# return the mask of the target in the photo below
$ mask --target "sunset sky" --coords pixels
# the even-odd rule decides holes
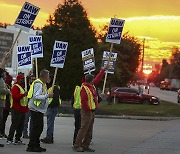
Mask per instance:
[[[97,28],[109,22],[111,17],[117,17],[115,18],[125,19],[125,25],[123,32],[129,31],[130,34],[137,37],[141,40],[146,39],[145,46],[145,64],[149,64],[153,65],[156,63],[161,63],[163,57],[167,59],[171,56],[171,50],[173,46],[180,47],[180,0],[131,0],[127,1],[121,0],[82,0],[82,3],[86,10],[87,10],[88,16],[94,26]],[[13,24],[18,15],[21,8],[25,1],[21,0],[0,0],[0,22],[4,22],[8,23]],[[64,0],[29,0],[29,2],[41,8],[40,12],[35,21],[34,25],[42,27],[46,22],[49,15],[53,13],[58,3],[62,3]]]

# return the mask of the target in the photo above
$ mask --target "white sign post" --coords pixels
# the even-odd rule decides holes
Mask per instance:
[[[106,37],[106,42],[112,43],[111,44],[109,58],[108,63],[107,61],[108,66],[110,61],[113,48],[113,43],[118,44],[120,44],[122,32],[124,26],[125,20],[118,19],[114,18],[111,18],[110,24],[107,36]],[[106,71],[104,82],[102,93],[103,94],[104,94],[105,88],[107,77],[107,73]]]
[[[56,41],[55,42],[53,52],[51,60],[51,64],[50,65],[51,67],[55,67],[56,68],[55,70],[53,82],[52,87],[52,91],[53,91],[56,79],[58,68],[63,68],[64,66],[66,55],[68,46],[68,42]]]
[[[31,46],[27,45],[29,46],[17,46],[17,53],[18,65],[18,69],[25,69],[23,70],[27,69],[31,69],[32,67],[32,61],[31,50]],[[25,89],[27,90],[26,74],[26,71],[25,74]]]
[[[82,51],[82,56],[83,66],[84,74],[91,73],[93,71],[95,71],[95,65],[94,52],[93,48],[89,49],[88,49],[84,51]]]
[[[30,36],[29,39],[29,45],[31,46],[32,54],[32,58],[35,58],[36,74],[36,78],[38,78],[38,65],[37,58],[42,58],[43,56],[43,49],[42,36]]]

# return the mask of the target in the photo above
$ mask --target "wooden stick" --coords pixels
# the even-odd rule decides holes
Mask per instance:
[[[17,41],[22,31],[22,29],[20,29],[15,39],[15,40],[12,45],[9,51],[9,53],[13,54],[12,53],[13,49],[15,45],[15,44]]]
[[[52,87],[52,92],[53,92],[56,79],[58,68],[57,66],[55,70],[54,77]]]
[[[37,58],[35,58],[35,62],[36,70],[36,80],[38,77],[38,63]]]
[[[27,81],[26,70],[24,72],[25,86],[25,90],[27,91]]]
[[[111,59],[111,56],[113,48],[113,43],[111,43],[110,52],[108,62],[107,64],[108,66]],[[102,94],[104,94],[106,82],[107,80],[107,72],[106,70],[105,77],[103,87]]]

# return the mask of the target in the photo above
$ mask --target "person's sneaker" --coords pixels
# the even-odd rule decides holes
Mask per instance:
[[[14,144],[17,145],[25,145],[25,143],[23,141],[19,140],[15,140]]]
[[[15,143],[12,141],[14,140],[7,140],[6,143],[8,145]]]
[[[53,144],[54,142],[54,141],[48,138],[43,138],[45,139],[41,139],[41,142],[49,144]]]
[[[25,139],[28,139],[31,138],[27,135],[23,135],[24,140]]]
[[[37,147],[43,152],[46,152],[46,149],[41,147]]]
[[[0,139],[3,139],[3,134],[0,134]]]
[[[90,148],[81,148],[86,152],[95,152],[95,150]]]
[[[5,134],[3,134],[3,138],[6,139],[7,139],[7,135]]]
[[[25,150],[28,152],[42,152],[42,150],[40,148],[36,147],[29,147]]]
[[[0,144],[0,147],[4,147],[4,144]]]
[[[84,150],[80,147],[74,147],[74,149],[73,150],[77,152],[84,152]]]

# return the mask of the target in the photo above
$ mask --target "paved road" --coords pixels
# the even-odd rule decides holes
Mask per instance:
[[[155,145],[154,153],[148,153],[150,154],[164,154],[164,151],[158,152],[155,151],[161,148],[167,149],[167,143],[171,142],[169,146],[173,146],[168,149],[169,151],[174,151],[174,146],[176,151],[180,152],[179,146],[180,140],[180,120],[163,121],[139,120],[112,119],[96,119],[95,124],[93,138],[93,143],[92,148],[96,149],[95,153],[100,154],[122,154],[126,153],[129,154],[134,153],[140,154],[139,151],[140,151],[142,146],[144,150],[141,154],[146,154],[149,149],[150,152]],[[47,147],[47,154],[71,154],[76,153],[71,149],[71,145],[73,133],[73,123],[74,121],[72,117],[57,117],[55,125],[55,143],[50,145],[42,144],[42,147]],[[0,154],[24,154],[27,147],[27,145],[5,145],[5,147],[0,149]],[[7,128],[9,128],[10,122],[10,118],[8,122]],[[44,131],[42,136],[43,138],[45,133]],[[5,140],[1,140],[0,142],[5,142]],[[23,140],[27,143],[28,143],[28,140]],[[166,132],[172,133],[167,135]],[[178,130],[175,129],[178,128]],[[167,139],[167,141],[164,140]]]
[[[160,90],[160,88],[154,87],[150,87],[150,94],[156,96],[162,100],[165,100],[170,102],[177,103],[177,92],[172,91]],[[130,86],[132,87],[137,89],[137,86]]]

